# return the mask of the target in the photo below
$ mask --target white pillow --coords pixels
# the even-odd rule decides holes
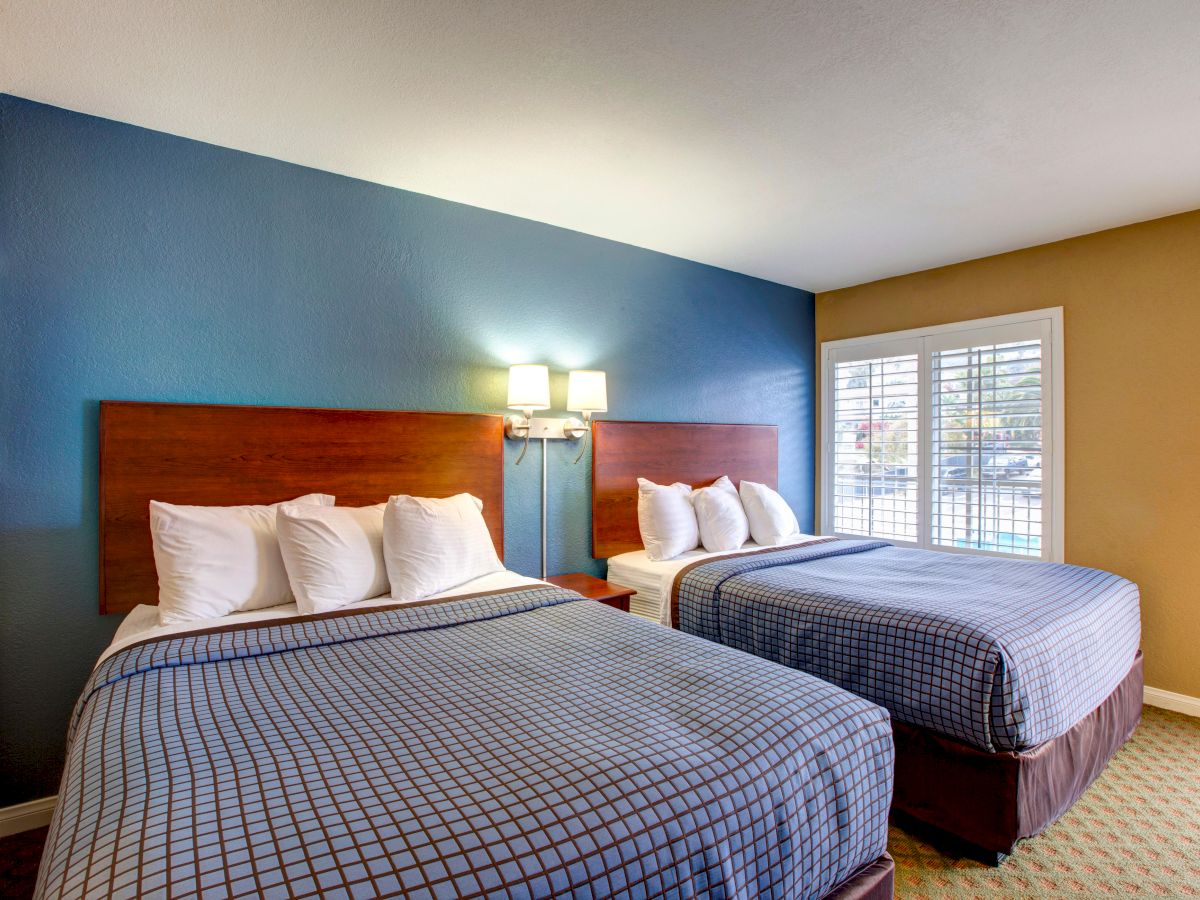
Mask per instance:
[[[642,540],[648,556],[651,560],[664,560],[671,559],[697,547],[700,539],[696,515],[691,500],[691,486],[679,482],[668,486],[659,485],[643,478],[638,478],[638,519]]]
[[[304,614],[326,612],[359,601],[388,594],[389,583],[383,555],[383,527],[385,503],[360,508],[344,507],[326,507],[289,503],[280,505],[277,511],[277,529],[280,548],[299,613]]]
[[[385,509],[383,539],[385,560],[393,600],[414,601],[445,591],[487,574],[503,571],[482,513],[482,501],[465,492],[443,500],[399,495],[390,498]]]
[[[150,504],[150,525],[159,584],[159,616],[161,624],[173,624],[225,616],[238,611],[258,609],[288,603],[293,599],[277,538],[276,511],[280,504],[221,507],[178,505],[152,500]],[[331,507],[336,499],[328,494],[309,494],[290,502]]]
[[[774,545],[800,538],[798,520],[784,499],[774,490],[763,484],[743,480],[740,485],[740,496],[748,520],[750,533],[756,543],[766,546]]]
[[[698,525],[700,539],[707,552],[722,552],[740,549],[750,536],[749,523],[737,490],[727,476],[722,476],[709,487],[698,489],[692,493],[692,500]]]

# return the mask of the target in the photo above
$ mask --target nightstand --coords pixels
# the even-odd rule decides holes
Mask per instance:
[[[574,591],[590,599],[597,600],[625,612],[629,612],[630,597],[637,593],[634,589],[615,584],[581,572],[546,578],[546,581],[559,587]]]

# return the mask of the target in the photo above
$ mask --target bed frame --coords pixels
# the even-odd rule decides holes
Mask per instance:
[[[496,415],[449,413],[103,401],[100,406],[100,613],[125,613],[140,604],[157,605],[157,580],[149,528],[149,500],[201,505],[268,504],[314,492],[335,494],[339,505],[359,506],[381,502],[396,493],[442,498],[465,491],[483,500],[483,513],[499,556],[503,559],[503,417]]]
[[[945,849],[998,865],[1020,840],[1038,834],[1065,813],[1101,772],[1139,724],[1142,706],[1142,658],[1139,652],[1124,680],[1098,708],[1056,739],[1022,752],[986,752],[928,729],[893,720],[896,754],[893,812],[922,824]],[[686,482],[700,487],[726,474],[736,483],[745,478],[775,486],[779,460],[774,426],[597,421],[594,426],[593,497],[593,557],[600,558],[642,548],[637,523],[637,477],[646,477],[659,483]]]

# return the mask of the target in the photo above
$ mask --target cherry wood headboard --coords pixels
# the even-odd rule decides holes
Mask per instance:
[[[104,401],[100,409],[100,613],[126,612],[139,604],[156,604],[158,591],[149,526],[149,500],[198,505],[267,504],[318,491],[336,495],[338,505],[358,506],[381,502],[397,492],[439,498],[467,491],[483,500],[483,512],[498,553],[503,559],[503,417],[495,415],[375,410],[323,409]]]
[[[594,558],[604,558],[642,548],[637,515],[637,477],[643,477],[664,485],[678,481],[700,488],[726,474],[736,484],[745,479],[778,487],[778,426],[768,425],[668,423],[601,420],[594,422],[592,505],[592,541]]]

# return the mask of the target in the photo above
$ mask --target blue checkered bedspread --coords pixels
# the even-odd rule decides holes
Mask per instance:
[[[691,897],[817,897],[884,852],[894,753],[887,711],[811,676],[643,621],[561,589],[540,587],[425,606],[328,616],[164,638],[120,651],[98,665],[77,706],[70,731],[67,761],[36,892],[42,897],[122,896]]]
[[[1098,706],[1129,672],[1141,640],[1138,586],[1114,574],[1077,566],[906,549],[876,541],[834,540],[799,547],[726,558],[685,570],[674,586],[674,622],[684,631],[814,674],[885,707],[900,721],[929,728],[987,750],[1020,751],[1057,737]]]

